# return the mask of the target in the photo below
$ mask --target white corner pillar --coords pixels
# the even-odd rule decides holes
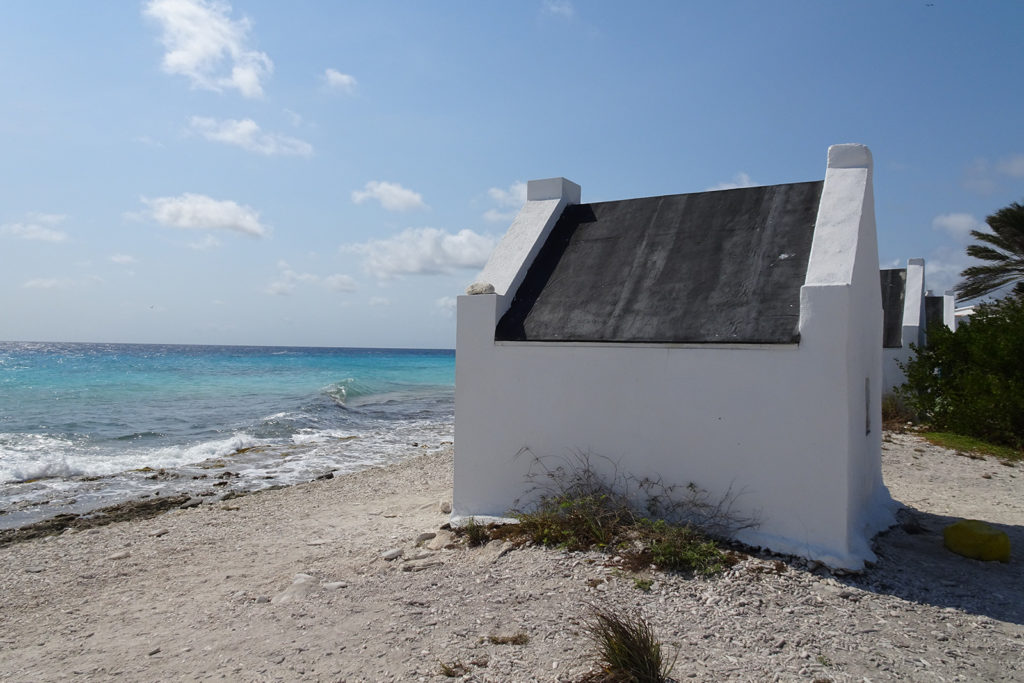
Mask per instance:
[[[501,317],[511,304],[511,300],[532,263],[566,206],[581,203],[581,187],[563,177],[528,181],[526,202],[495,249],[480,275],[478,281],[466,292],[475,294],[492,292],[499,295],[497,317]]]
[[[955,290],[946,290],[943,296],[943,323],[954,333],[957,329],[956,304]]]
[[[908,260],[902,327],[902,345],[908,352],[910,344],[920,345],[924,342],[925,320],[925,260],[921,258],[912,258]]]
[[[822,379],[809,395],[815,397],[814,404],[804,407],[832,436],[829,445],[808,456],[821,473],[821,504],[814,508],[819,554],[835,566],[853,567],[875,558],[869,546],[872,535],[892,523],[891,500],[881,478],[881,458],[882,308],[872,181],[873,159],[865,145],[846,144],[829,147],[827,169],[816,221],[805,283],[801,290],[800,345],[808,352],[809,374]]]

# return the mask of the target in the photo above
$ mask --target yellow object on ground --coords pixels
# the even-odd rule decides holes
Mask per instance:
[[[943,534],[945,547],[956,553],[970,558],[988,561],[1010,562],[1010,543],[1008,535],[986,523],[978,520],[960,520],[944,528]]]

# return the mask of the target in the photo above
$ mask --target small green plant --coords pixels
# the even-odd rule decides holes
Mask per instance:
[[[707,494],[692,483],[684,487],[666,486],[657,481],[623,475],[611,464],[612,477],[600,476],[587,454],[577,454],[551,468],[544,460],[535,457],[530,476],[538,500],[528,511],[512,511],[519,522],[509,533],[516,533],[537,544],[576,550],[598,549],[618,555],[627,569],[640,571],[653,565],[662,570],[688,572],[705,576],[721,571],[730,562],[707,532],[722,535],[756,525],[754,521],[734,514],[731,507],[734,496],[729,492],[716,502],[709,501]]]
[[[595,647],[600,671],[590,675],[585,681],[615,683],[661,683],[668,680],[675,660],[669,661],[663,656],[662,647],[649,623],[637,614],[620,615],[608,609],[593,606],[587,629],[588,636]]]
[[[832,667],[833,663],[830,658],[823,654],[819,654],[816,659],[819,664],[825,667]]]
[[[638,577],[634,579],[634,587],[641,591],[646,592],[650,592],[653,584],[653,580],[646,578],[642,578]]]
[[[628,567],[638,570],[651,565],[663,570],[689,572],[705,576],[709,576],[719,572],[726,566],[727,561],[717,544],[698,531],[689,526],[670,525],[663,520],[640,519],[634,527],[641,544],[638,548],[636,544],[620,552]]]
[[[478,523],[474,517],[466,519],[466,523],[459,528],[460,532],[465,535],[468,545],[472,547],[483,545],[487,543],[490,539],[490,534],[487,525]]]

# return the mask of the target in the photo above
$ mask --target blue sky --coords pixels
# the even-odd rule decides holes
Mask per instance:
[[[180,0],[99,3],[14,0],[0,7],[0,340],[453,347],[455,334],[454,299],[472,280],[521,203],[526,179],[564,176],[582,185],[584,202],[821,179],[829,144],[861,141],[873,151],[880,259],[883,267],[924,256],[930,289],[949,289],[966,263],[967,233],[1000,207],[1024,199],[1024,43],[1022,2],[827,2],[586,2],[575,0],[343,3]]]

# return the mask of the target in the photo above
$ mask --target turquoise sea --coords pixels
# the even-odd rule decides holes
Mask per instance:
[[[329,472],[342,473],[393,461],[415,452],[445,447],[452,442],[454,414],[454,350],[429,350],[98,344],[0,343],[0,528],[7,528],[63,512],[79,512],[137,497],[185,492],[249,490],[310,480]]]

